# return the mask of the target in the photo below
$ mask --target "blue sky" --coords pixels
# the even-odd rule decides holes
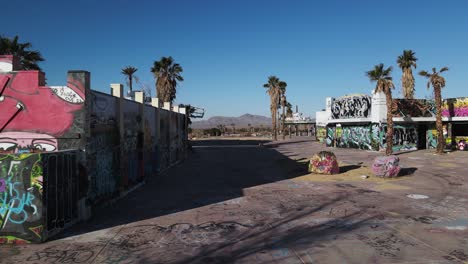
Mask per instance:
[[[120,71],[127,64],[137,67],[140,81],[154,89],[154,80],[150,72],[153,62],[164,56],[171,56],[183,66],[185,80],[179,87],[176,103],[186,103],[205,108],[207,117],[217,115],[238,116],[245,113],[269,115],[269,99],[262,86],[270,75],[275,75],[288,83],[287,92],[288,100],[307,114],[311,115],[325,107],[325,97],[357,93],[370,93],[374,85],[365,77],[365,72],[380,62],[394,67],[395,95],[401,96],[401,70],[396,67],[396,58],[405,49],[413,49],[419,59],[417,70],[448,66],[451,70],[445,74],[447,85],[443,93],[444,97],[468,96],[468,2],[464,0],[444,1],[351,1],[347,0],[315,1],[268,1],[240,0],[232,1],[210,0],[139,1],[133,0],[98,1],[89,0],[75,1],[48,1],[26,0],[3,2],[0,34],[10,37],[19,34],[20,40],[29,42],[47,58],[41,65],[51,86],[65,84],[66,70],[83,69],[91,72],[93,89],[108,92],[110,83],[125,83]],[[423,98],[430,95],[424,79],[416,76],[416,95]]]

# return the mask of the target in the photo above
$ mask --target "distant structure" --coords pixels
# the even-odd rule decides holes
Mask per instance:
[[[380,92],[369,95],[363,94],[349,95],[337,98],[326,97],[326,109],[316,113],[317,139],[330,147],[353,148],[378,151],[386,149],[387,112],[386,99],[384,94]],[[418,99],[394,99],[392,108],[394,125],[393,152],[423,149],[431,149],[437,146],[437,132],[435,126],[435,104],[434,100]],[[444,99],[443,103],[442,112],[446,149],[454,149],[461,142],[468,140],[468,97]]]
[[[316,124],[315,120],[310,117],[306,116],[305,117],[303,113],[298,112],[298,106],[296,106],[296,112],[292,114],[292,117],[286,117],[285,119],[285,123],[288,127],[290,137],[291,137],[292,131],[291,132],[292,127],[294,127],[296,136],[302,135],[303,131],[299,129],[299,125],[304,125],[306,128],[307,132],[307,136],[315,136],[315,132]]]

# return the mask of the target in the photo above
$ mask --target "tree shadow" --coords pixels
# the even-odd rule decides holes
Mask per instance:
[[[205,140],[195,143],[201,148],[194,148],[187,159],[182,163],[153,178],[148,179],[145,184],[121,199],[108,206],[96,208],[91,219],[85,222],[79,223],[55,237],[52,240],[81,234],[125,224],[136,222],[228,200],[243,196],[245,188],[271,183],[308,174],[306,165],[291,159],[279,152],[273,149],[258,147],[241,147],[246,145],[259,144],[258,140],[248,141],[225,140],[228,142]]]
[[[290,250],[300,251],[307,250],[319,244],[325,243],[361,227],[369,225],[368,222],[380,217],[369,213],[366,209],[349,214],[334,218],[315,224],[304,224],[314,213],[332,208],[338,203],[349,198],[346,194],[334,199],[325,202],[316,207],[312,207],[298,211],[295,209],[281,212],[287,216],[285,217],[260,226],[254,226],[244,232],[241,232],[220,243],[213,242],[199,248],[196,253],[191,256],[183,256],[179,254],[176,260],[165,262],[175,264],[202,263],[233,263],[237,261],[246,259],[250,260],[256,255],[260,255],[269,253],[273,253],[274,263],[280,263],[292,257],[298,260]],[[255,257],[255,263],[271,263],[271,259],[266,260],[259,259]],[[143,258],[140,263],[151,263],[155,259]],[[137,251],[131,253],[139,255]],[[225,236],[230,236],[227,232]]]
[[[409,167],[411,168],[401,168],[400,173],[399,171],[398,177],[404,177],[413,175],[417,170],[417,168]]]
[[[340,166],[340,170],[339,173],[344,173],[352,170],[361,168],[363,166],[357,165],[343,165],[345,166]]]

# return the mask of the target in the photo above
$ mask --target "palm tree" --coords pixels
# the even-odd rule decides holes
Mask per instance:
[[[414,77],[412,73],[412,67],[416,68],[416,64],[417,58],[416,59],[415,54],[416,53],[411,50],[404,50],[402,55],[399,56],[397,62],[403,73],[402,78],[402,84],[403,94],[405,99],[413,99],[414,97],[414,90],[415,82]]]
[[[280,86],[281,96],[280,101],[282,108],[282,137],[284,141],[285,139],[285,114],[286,98],[286,94],[285,96],[287,84],[286,82],[280,82]]]
[[[134,76],[136,78],[134,75],[134,74],[138,69],[134,67],[130,66],[126,66],[128,67],[123,68],[121,73],[126,76],[127,80],[128,80],[129,88],[130,92],[132,92],[132,88],[133,80]]]
[[[233,130],[233,134],[235,134],[235,124],[233,123],[229,124],[232,126]]]
[[[442,114],[441,116],[442,108],[442,100],[441,91],[445,86],[445,79],[439,74],[443,72],[448,71],[448,67],[443,67],[438,71],[434,68],[432,68],[432,73],[425,71],[420,71],[418,74],[427,78],[428,78],[427,88],[429,89],[432,84],[434,92],[434,96],[436,107],[436,127],[438,135],[437,149],[435,153],[441,154],[443,153],[444,145],[445,140],[443,135]]]
[[[173,58],[169,56],[170,57],[162,57],[159,61],[155,61],[151,71],[156,79],[156,86],[157,96],[161,102],[172,102],[176,97],[176,93],[177,83],[184,80],[181,74],[183,72],[183,68],[179,64],[174,62]]]
[[[392,67],[384,68],[384,64],[380,63],[382,64],[377,65],[370,71],[366,72],[366,74],[369,78],[371,82],[376,82],[376,86],[375,91],[384,93],[386,97],[387,115],[387,122],[386,145],[386,155],[391,155],[393,151],[392,152],[393,144],[393,125],[392,104],[393,102],[392,97],[392,93],[391,89],[395,88],[391,76]]]
[[[0,36],[0,54],[18,56],[20,64],[24,70],[42,70],[37,63],[45,60],[44,59],[39,51],[29,50],[32,48],[32,44],[28,42],[23,43],[19,43],[18,40],[19,37],[17,35],[12,39],[6,37]]]
[[[286,117],[292,117],[293,114],[292,105],[289,101],[286,101]]]
[[[272,118],[273,140],[277,141],[277,129],[276,125],[277,121],[277,109],[278,109],[281,92],[281,87],[286,87],[286,83],[281,81],[275,76],[270,76],[268,77],[268,81],[267,83],[263,85],[263,87],[268,89],[267,92],[269,94],[270,98],[270,109],[272,117]]]

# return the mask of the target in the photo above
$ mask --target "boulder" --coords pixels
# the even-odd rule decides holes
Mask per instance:
[[[377,176],[385,178],[390,178],[398,176],[399,172],[400,172],[401,168],[399,165],[399,159],[396,155],[393,155],[389,156],[384,156],[376,157],[373,163],[372,168],[372,172]]]
[[[338,174],[339,172],[339,167],[337,159],[334,153],[332,152],[326,151],[322,151],[312,156],[311,160],[310,158],[309,168],[309,172],[320,174]]]

